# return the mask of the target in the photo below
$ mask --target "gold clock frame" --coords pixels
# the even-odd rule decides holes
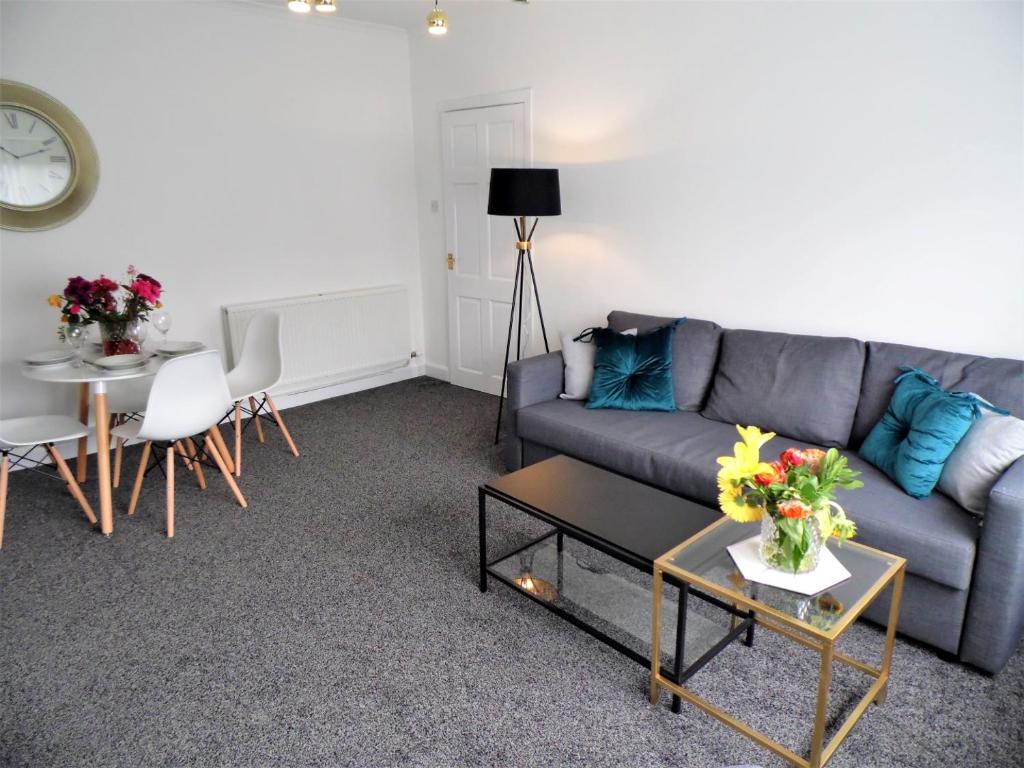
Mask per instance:
[[[72,178],[63,195],[53,201],[37,207],[11,207],[0,202],[0,228],[21,231],[34,231],[54,228],[71,220],[85,209],[94,196],[99,181],[99,163],[96,148],[86,128],[71,110],[47,93],[22,83],[0,79],[0,107],[15,107],[37,114],[46,121],[61,135],[71,154]]]

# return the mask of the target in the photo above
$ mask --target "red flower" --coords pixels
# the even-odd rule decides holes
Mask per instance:
[[[788,500],[779,503],[777,507],[779,514],[786,518],[797,519],[803,519],[809,517],[813,511],[811,507],[802,501],[796,500]]]
[[[73,304],[68,307],[68,312],[73,315],[78,315],[81,311],[81,305]]]
[[[754,479],[757,484],[764,486],[768,486],[774,483],[784,483],[786,479],[786,469],[781,462],[771,462],[772,472],[767,472],[755,475]]]
[[[91,304],[95,287],[94,282],[86,280],[80,276],[69,278],[68,283],[63,293],[64,297],[79,304]]]
[[[789,448],[780,453],[780,460],[787,468],[800,466],[804,463],[804,459],[800,450],[793,448]]]
[[[96,293],[111,293],[117,290],[119,286],[116,282],[102,275],[92,284]]]
[[[159,284],[155,284],[149,280],[139,276],[130,286],[130,290],[142,299],[148,302],[154,303],[159,300],[161,292]]]

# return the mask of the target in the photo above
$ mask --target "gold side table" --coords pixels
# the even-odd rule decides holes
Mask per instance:
[[[805,758],[684,687],[664,677],[657,662],[651,665],[650,702],[657,705],[662,687],[685,700],[800,768],[820,768],[826,764],[872,702],[884,703],[889,676],[905,571],[906,559],[850,541],[829,548],[851,573],[851,578],[818,595],[809,597],[744,580],[725,548],[759,533],[760,523],[742,524],[723,518],[657,559],[654,565],[651,659],[660,659],[660,611],[663,581],[666,575],[739,607],[754,611],[757,624],[818,652],[821,658],[810,756]],[[877,668],[839,652],[835,646],[841,636],[876,598],[891,584],[892,594],[881,668]],[[824,737],[833,662],[842,662],[876,679],[827,744]]]

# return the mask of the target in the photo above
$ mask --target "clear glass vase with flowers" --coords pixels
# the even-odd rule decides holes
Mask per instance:
[[[119,283],[103,275],[91,281],[81,276],[71,277],[61,294],[53,294],[47,299],[50,305],[61,310],[61,323],[70,326],[83,326],[95,323],[100,325],[104,355],[129,354],[141,352],[141,335],[139,330],[150,312],[162,307],[161,298],[163,290],[161,283],[153,277],[137,271],[135,267],[130,265],[123,282]]]
[[[831,536],[843,541],[855,534],[855,526],[835,499],[836,488],[855,489],[863,485],[844,457],[836,450],[786,448],[773,462],[761,462],[760,449],[776,435],[762,432],[756,427],[736,426],[743,441],[735,444],[734,455],[717,458],[721,468],[718,473],[719,505],[727,516],[740,522],[762,521],[760,552],[761,560],[768,566],[793,573],[809,572],[817,566],[820,549]]]

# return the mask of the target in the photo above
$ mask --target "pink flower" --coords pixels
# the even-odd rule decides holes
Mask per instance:
[[[77,304],[73,304],[68,307],[68,312],[73,315],[78,315],[81,311],[81,306]]]
[[[154,303],[159,300],[161,293],[159,284],[155,284],[149,280],[139,276],[130,286],[130,290],[142,299],[150,303]]]

